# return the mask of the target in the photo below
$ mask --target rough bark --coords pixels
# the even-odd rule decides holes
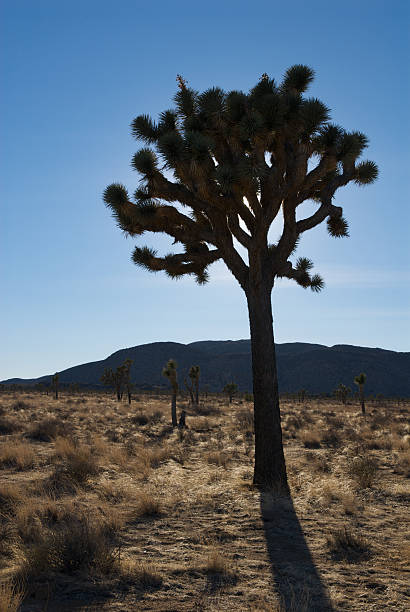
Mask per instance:
[[[268,283],[257,282],[248,288],[247,294],[251,339],[253,382],[254,408],[255,448],[254,484],[264,488],[273,488],[286,494],[289,492],[283,448],[280,415],[278,386],[273,328],[271,297],[271,288]]]
[[[177,395],[175,390],[173,390],[172,393],[171,408],[172,426],[175,427],[177,426],[177,416],[176,403]]]
[[[365,407],[364,392],[362,384],[359,388],[360,397],[361,407],[361,411],[364,416],[366,412],[365,410]]]

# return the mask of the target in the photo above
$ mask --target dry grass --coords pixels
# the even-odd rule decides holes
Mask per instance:
[[[350,528],[345,526],[341,529],[339,529],[329,536],[327,540],[327,544],[330,551],[335,558],[339,560],[345,560],[353,562],[362,560],[369,555],[370,549],[368,542],[360,535],[355,534]]]
[[[9,581],[0,582],[0,612],[19,612],[21,604],[24,598],[24,592],[23,588],[16,585],[16,584],[9,580]]]
[[[7,394],[0,395],[0,586],[0,611],[27,612],[48,609],[52,612],[68,609],[114,611],[189,610],[251,612],[326,610],[320,593],[327,587],[336,610],[402,611],[407,608],[404,541],[410,525],[408,488],[410,440],[407,404],[380,407],[369,402],[367,419],[362,419],[359,406],[322,400],[304,402],[282,401],[285,450],[293,502],[277,499],[268,512],[262,503],[258,489],[252,486],[253,440],[253,417],[250,403],[210,397],[198,407],[187,408],[187,429],[180,431],[171,429],[169,398],[141,396],[129,406],[105,394],[74,395],[58,399],[33,393]],[[13,585],[25,583],[25,599]],[[313,567],[322,583],[312,579]]]
[[[0,445],[0,468],[6,467],[15,468],[18,470],[25,470],[33,467],[36,461],[36,457],[33,449],[29,444],[22,442],[14,442],[10,441]]]

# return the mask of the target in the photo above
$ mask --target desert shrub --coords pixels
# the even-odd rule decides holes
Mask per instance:
[[[30,404],[22,400],[16,400],[12,405],[12,410],[16,411],[23,410],[33,410],[33,408],[32,404]]]
[[[44,529],[41,538],[26,546],[24,552],[24,561],[21,574],[28,579],[38,578],[51,572],[60,572],[66,574],[72,574],[78,571],[83,571],[87,573],[94,573],[109,574],[118,567],[118,547],[113,539],[107,533],[105,525],[98,521],[93,521],[83,516],[77,516],[71,515],[68,520],[61,523],[52,529]]]
[[[212,548],[209,552],[206,559],[204,568],[207,575],[207,590],[212,592],[227,585],[231,585],[236,584],[238,578],[237,573],[230,568],[228,560],[225,558],[217,548]]]
[[[307,452],[305,456],[306,460],[312,465],[312,468],[318,472],[325,473],[331,473],[331,462],[330,458],[326,455],[319,454],[310,452]]]
[[[336,429],[339,430],[344,428],[346,424],[344,420],[342,418],[335,416],[329,416],[328,415],[327,420],[332,429]]]
[[[306,448],[310,448],[315,449],[320,448],[321,444],[320,437],[317,432],[309,430],[305,430],[300,433],[300,437],[301,441]]]
[[[226,469],[228,465],[230,457],[226,452],[220,450],[210,451],[212,452],[207,453],[206,457],[206,461],[210,464],[225,468]]]
[[[19,425],[14,419],[3,417],[5,416],[0,416],[0,435],[6,435],[14,433],[20,430],[21,430],[21,425]]]
[[[146,414],[140,413],[142,414],[133,415],[135,416],[131,417],[131,422],[137,425],[139,425],[143,426],[147,424],[148,424],[149,420],[148,416]]]
[[[0,514],[5,515],[13,515],[17,506],[22,503],[24,499],[24,495],[21,489],[15,485],[6,483],[2,483],[4,484],[0,484]]]
[[[133,516],[140,517],[151,517],[158,516],[161,512],[161,505],[159,501],[153,493],[148,491],[140,492],[137,503],[136,511],[133,511]]]
[[[337,431],[336,431],[332,428],[323,432],[321,437],[321,441],[325,446],[335,448],[339,447],[341,444],[341,438]]]
[[[388,425],[391,420],[391,416],[387,413],[378,412],[374,412],[371,416],[370,427],[373,430],[379,430],[384,428]]]
[[[200,403],[198,406],[195,406],[195,413],[199,416],[216,416],[220,414],[221,412],[221,408],[217,404],[213,404],[209,403],[205,404]]]
[[[95,458],[87,447],[75,447],[73,452],[67,452],[62,459],[60,463],[56,465],[54,471],[45,482],[44,486],[46,490],[58,492],[63,491],[74,492],[76,487],[86,485],[89,478],[97,474],[100,469]]]
[[[161,587],[162,583],[162,578],[159,572],[155,566],[142,562],[136,562],[129,560],[124,560],[121,565],[121,578],[126,581],[131,583],[138,588],[147,589],[156,589]]]
[[[0,467],[14,467],[20,470],[28,469],[34,466],[35,462],[35,455],[33,449],[27,444],[19,442],[13,443],[9,442],[0,446]]]
[[[371,487],[377,477],[378,467],[376,460],[374,458],[367,456],[362,457],[355,457],[348,467],[348,473],[351,478],[356,481],[360,488],[367,488]]]
[[[403,475],[408,478],[410,477],[410,449],[406,449],[399,453],[394,469],[396,473]]]
[[[240,428],[243,430],[253,430],[254,420],[253,412],[247,409],[242,409],[244,410],[239,410],[236,416],[236,419]]]
[[[361,536],[353,533],[346,525],[344,528],[337,530],[327,538],[327,543],[329,550],[334,557],[340,560],[357,561],[365,557],[369,556],[370,550],[369,545],[365,539]]]
[[[53,418],[46,418],[39,422],[34,424],[28,431],[26,435],[31,439],[43,442],[50,442],[58,436],[66,436],[71,433],[71,428],[66,423],[61,420]]]
[[[289,415],[285,421],[285,425],[286,429],[291,430],[296,430],[300,429],[303,425],[304,422],[302,418],[298,415]]]

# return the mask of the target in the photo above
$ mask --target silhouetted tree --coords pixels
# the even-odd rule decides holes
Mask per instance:
[[[341,382],[335,390],[335,395],[345,406],[348,397],[351,393],[351,389],[343,384]]]
[[[175,427],[177,426],[177,422],[176,403],[178,390],[177,369],[177,364],[175,360],[169,359],[166,365],[163,369],[162,373],[170,382],[172,391],[171,400],[171,410],[172,426]]]
[[[361,406],[361,410],[363,415],[365,414],[365,408],[364,389],[364,385],[366,381],[366,377],[367,378],[365,373],[360,373],[359,375],[354,378],[354,382],[359,388],[359,394]]]
[[[224,386],[223,391],[224,392],[228,395],[229,399],[229,403],[232,403],[233,397],[236,393],[238,388],[236,383],[229,383]]]
[[[59,374],[57,371],[52,378],[52,388],[54,392],[55,396],[55,399],[58,399],[59,389]]]
[[[342,214],[342,208],[333,203],[336,191],[352,181],[359,185],[373,183],[378,173],[376,163],[369,161],[357,161],[369,142],[361,132],[349,132],[329,122],[329,110],[319,99],[303,97],[315,73],[308,66],[296,65],[288,69],[279,85],[265,73],[248,94],[238,91],[226,92],[216,86],[200,94],[189,87],[182,77],[178,76],[179,88],[175,97],[176,108],[161,113],[157,124],[147,115],[140,115],[132,123],[132,134],[154,148],[143,148],[134,155],[132,165],[143,177],[132,202],[125,187],[116,182],[105,189],[104,198],[122,230],[133,237],[148,232],[165,233],[182,246],[182,252],[160,256],[151,248],[137,246],[132,254],[134,263],[152,271],[164,271],[173,279],[191,273],[201,285],[208,280],[207,266],[222,258],[245,293],[249,312],[252,354],[255,431],[255,455],[254,484],[288,489],[282,439],[272,314],[271,294],[276,277],[292,279],[304,288],[320,291],[325,284],[319,275],[310,273],[314,264],[306,257],[292,258],[302,234],[327,220],[327,229],[332,237],[348,236],[348,225]],[[283,220],[282,233],[276,242],[269,242],[269,231],[275,218]],[[304,218],[298,209],[306,200],[317,206],[313,214]]]
[[[121,401],[123,396],[124,386],[126,387],[128,396],[128,402],[131,403],[131,392],[130,369],[133,361],[127,358],[123,364],[117,367],[115,371],[110,368],[105,369],[101,377],[101,381],[104,385],[115,388],[116,395],[118,401]]]
[[[199,405],[199,385],[200,371],[200,367],[199,365],[195,365],[190,367],[189,373],[189,377],[191,381],[194,394],[194,401],[197,406]]]

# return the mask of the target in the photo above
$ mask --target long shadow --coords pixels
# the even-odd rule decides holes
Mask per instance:
[[[260,503],[268,553],[271,565],[271,569],[276,588],[280,598],[283,610],[287,612],[303,611],[310,612],[331,612],[333,608],[327,590],[318,573],[306,541],[291,498],[277,496],[267,492],[261,492]]]

